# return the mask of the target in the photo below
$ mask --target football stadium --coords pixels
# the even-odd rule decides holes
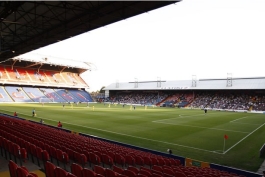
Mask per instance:
[[[101,93],[89,93],[90,86],[82,77],[82,73],[93,69],[91,63],[52,57],[35,56],[31,57],[21,55],[31,51],[109,24],[165,6],[172,4],[178,5],[179,1],[125,2],[98,2],[94,1],[38,2],[7,1],[0,3],[1,14],[0,73],[0,177],[7,177],[260,177],[265,169],[264,165],[265,107],[265,77],[251,77],[237,78],[228,73],[226,78],[212,79],[198,79],[194,74],[190,80],[163,80],[159,77],[155,80],[139,81],[136,77],[133,81],[121,82],[117,81],[105,87]]]

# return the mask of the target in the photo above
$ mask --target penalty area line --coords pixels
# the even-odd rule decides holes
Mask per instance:
[[[85,126],[73,124],[72,123],[63,122],[61,123],[65,123],[70,125],[74,125],[74,126],[87,128],[97,130],[104,132],[120,135],[124,136],[131,137],[135,138],[149,141],[162,143],[165,144],[173,145],[181,147],[190,148],[188,149],[193,149],[201,151],[209,152],[214,153],[221,154],[223,154],[215,151],[213,151],[207,150],[194,147],[182,145],[180,144],[176,144],[168,142],[155,140],[154,139],[150,139],[142,137],[135,136],[121,133],[105,130],[92,127]]]
[[[251,135],[256,131],[261,128],[261,127],[265,125],[265,123],[264,123],[257,128],[251,132],[239,141],[235,144],[225,151],[224,152],[223,154],[225,154],[237,145]]]
[[[156,121],[153,121],[151,122],[165,124],[172,125],[183,126],[187,127],[191,127],[205,129],[215,130],[224,131],[234,132],[241,133],[248,133],[250,132],[246,132],[231,130],[224,129],[212,128],[204,127],[189,125],[178,124],[170,123]]]

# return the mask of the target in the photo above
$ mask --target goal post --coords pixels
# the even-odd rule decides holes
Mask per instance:
[[[39,102],[42,103],[49,103],[54,102],[54,98],[39,98]]]

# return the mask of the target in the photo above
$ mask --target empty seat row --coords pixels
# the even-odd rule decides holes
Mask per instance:
[[[44,162],[46,168],[47,164],[57,163],[59,167],[59,162],[63,162],[64,164],[69,164],[70,160],[74,163],[78,164],[84,169],[85,164],[89,163],[91,168],[94,168],[94,172],[101,168],[109,167],[108,169],[114,171],[116,175],[120,176],[135,177],[141,176],[142,177],[159,177],[188,176],[205,174],[209,174],[217,176],[221,176],[224,174],[228,176],[230,175],[225,172],[210,170],[206,171],[199,168],[195,171],[181,165],[179,160],[165,157],[125,147],[96,139],[75,135],[56,129],[24,120],[17,119],[0,116],[0,137],[2,137],[0,147],[4,147],[7,152],[12,152],[16,155],[17,149],[25,149],[34,161],[34,157]],[[9,150],[7,144],[2,142],[9,142],[17,145],[13,145],[16,151]],[[57,169],[57,174],[63,174],[68,176],[75,175],[67,172],[62,172],[62,169]],[[101,175],[105,176],[101,173],[96,173],[97,176]],[[149,165],[149,169],[145,167]],[[122,166],[120,168],[116,165]],[[75,148],[73,145],[76,143]]]
[[[10,160],[8,164],[9,169],[10,177],[38,177],[38,175],[34,173],[28,171],[28,169],[26,167],[17,165],[16,163],[11,160]]]

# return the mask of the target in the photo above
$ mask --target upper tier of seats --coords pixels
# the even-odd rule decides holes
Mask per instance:
[[[58,72],[53,72],[44,70],[40,70],[38,71],[34,69],[15,67],[14,67],[2,65],[0,67],[0,80],[1,80],[6,83],[27,83],[33,85],[33,84],[40,85],[59,86],[63,86],[67,87],[72,86],[77,86],[81,88],[85,87],[89,87],[88,86],[80,76],[76,73],[70,73],[66,72],[62,73]]]

